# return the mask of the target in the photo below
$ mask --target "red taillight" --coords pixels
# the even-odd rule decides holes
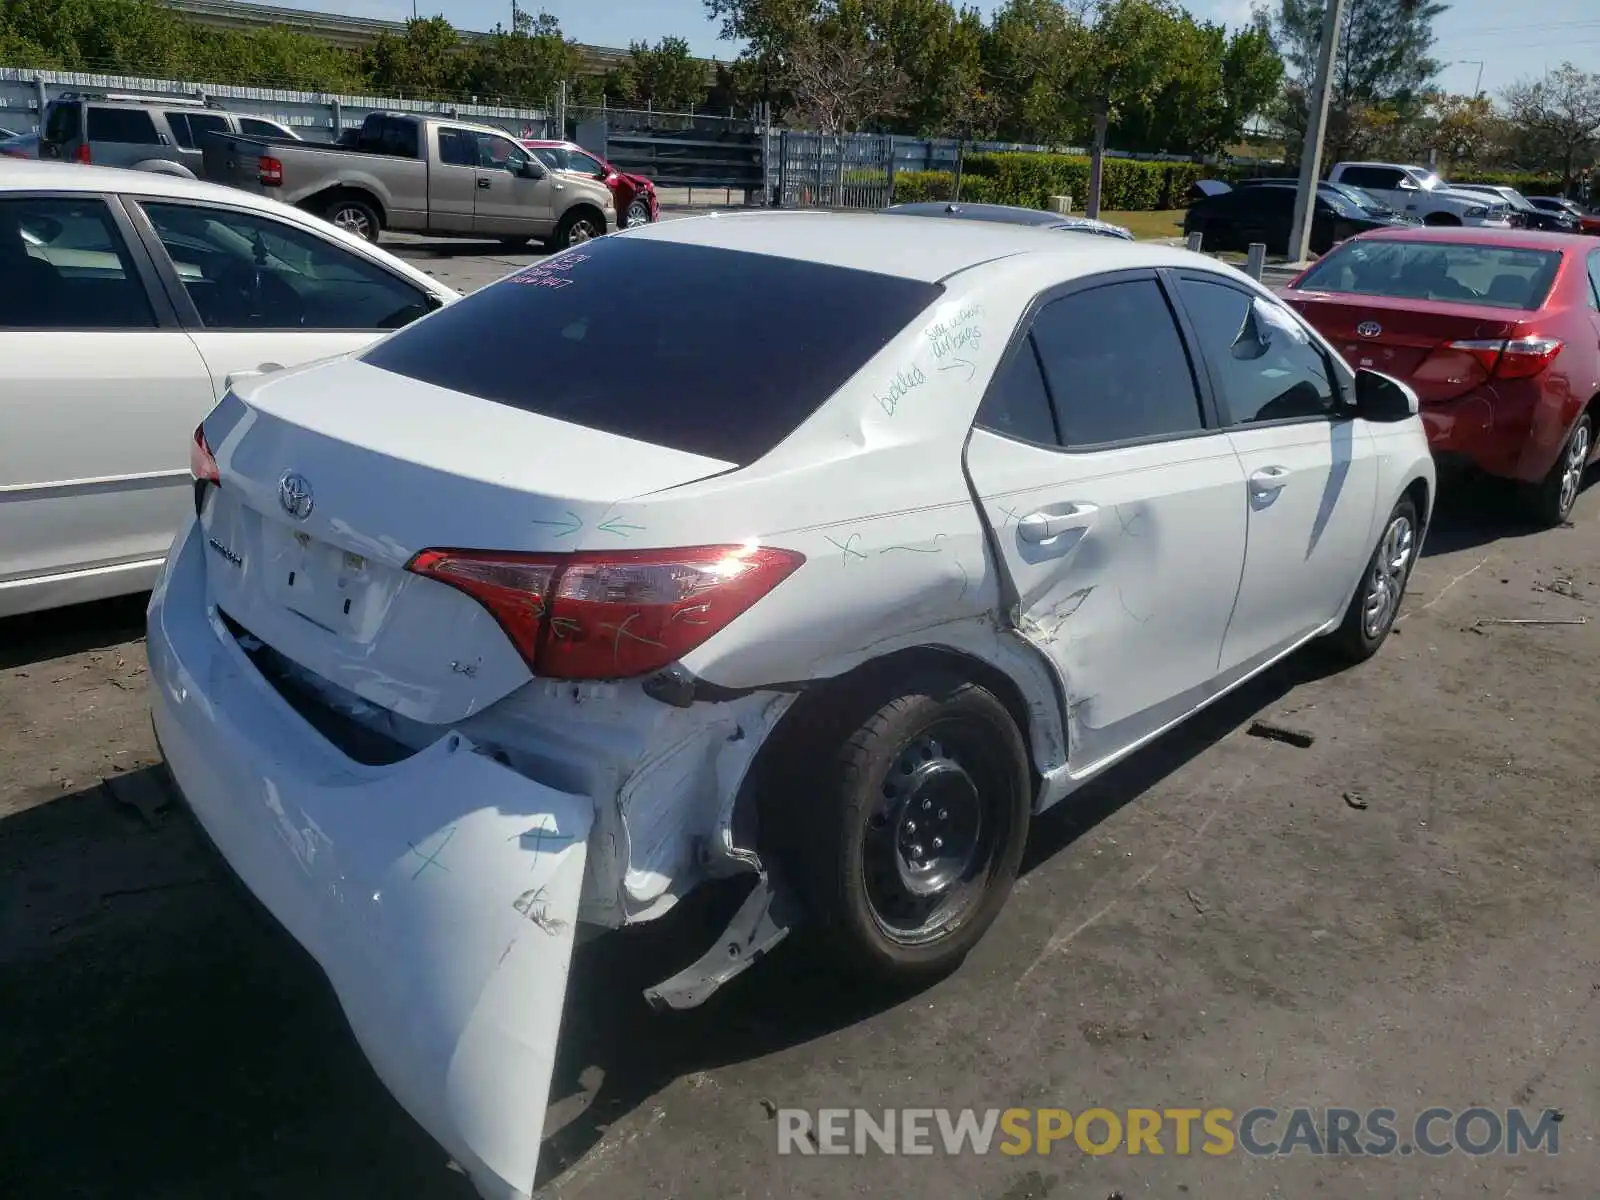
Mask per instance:
[[[557,554],[553,555],[432,549],[417,553],[406,569],[459,589],[482,603],[494,616],[531,669],[542,677],[564,679],[621,679],[645,674],[670,665],[710,638],[757,602],[804,562],[803,554],[775,548],[724,545],[681,549]]]
[[[1543,372],[1561,351],[1563,344],[1559,339],[1529,336],[1510,339],[1458,340],[1448,344],[1448,348],[1469,353],[1480,363],[1490,377],[1502,379],[1532,378]]]
[[[273,187],[281,186],[283,181],[283,169],[281,161],[271,156],[261,156],[258,161],[258,181],[261,185]]]
[[[206,441],[203,424],[194,431],[190,449],[190,471],[195,481],[220,484],[219,469],[211,449]]]
[[[91,155],[90,147],[86,140],[79,143],[74,153],[75,161],[81,164],[90,164],[92,160]]]

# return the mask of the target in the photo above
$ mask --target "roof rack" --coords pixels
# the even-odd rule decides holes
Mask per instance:
[[[94,101],[125,102],[177,107],[222,108],[220,102],[203,95],[188,97],[163,96],[146,94],[103,92],[96,91],[67,91],[55,98],[65,101]]]

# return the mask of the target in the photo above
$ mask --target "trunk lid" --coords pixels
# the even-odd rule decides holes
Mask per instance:
[[[1343,354],[1352,367],[1373,369],[1411,384],[1423,404],[1447,403],[1489,381],[1482,364],[1470,351],[1450,349],[1450,343],[1467,340],[1503,339],[1516,336],[1518,318],[1506,309],[1436,301],[1312,291],[1290,288],[1279,294]]]
[[[532,678],[528,667],[488,610],[456,589],[404,570],[418,550],[440,547],[541,551],[648,544],[639,523],[612,515],[619,502],[730,469],[731,464],[577,426],[391,374],[350,358],[246,381],[204,423],[221,477],[203,511],[212,595],[225,614],[285,657],[342,688],[412,719],[432,724],[457,721],[493,703]]]

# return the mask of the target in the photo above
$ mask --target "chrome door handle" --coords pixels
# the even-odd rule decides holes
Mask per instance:
[[[1040,543],[1053,539],[1070,530],[1085,528],[1092,522],[1098,510],[1097,506],[1090,504],[1077,504],[1062,512],[1035,511],[1019,519],[1017,525],[1019,535],[1025,542]]]
[[[477,185],[479,189],[489,189],[492,185],[492,180],[486,177],[479,177],[477,181]]]

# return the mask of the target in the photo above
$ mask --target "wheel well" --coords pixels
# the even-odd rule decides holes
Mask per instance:
[[[1455,226],[1463,224],[1461,219],[1454,214],[1447,212],[1434,212],[1426,215],[1423,220],[1424,225],[1443,226]]]
[[[349,199],[363,202],[370,206],[378,216],[380,226],[387,226],[387,214],[379,198],[363,188],[345,186],[335,186],[302,200],[301,205],[319,216],[325,215],[327,208],[337,201]]]
[[[783,766],[791,754],[802,752],[808,743],[843,739],[869,714],[861,711],[860,697],[879,688],[887,679],[939,668],[988,690],[1002,703],[1014,721],[1028,753],[1031,792],[1036,796],[1041,780],[1033,755],[1029,707],[1016,683],[1000,669],[969,654],[943,646],[917,646],[875,658],[842,674],[807,684],[757,754],[740,787],[732,818],[735,845],[759,848],[763,855],[771,849],[760,840],[774,823],[766,817],[765,804],[777,799],[788,799],[783,785],[793,772]]]
[[[603,229],[606,223],[604,212],[596,205],[586,202],[576,203],[564,213],[562,219],[562,224],[566,224],[581,216],[591,216],[599,220]]]
[[[1419,478],[1412,481],[1407,487],[1403,495],[1414,502],[1425,529],[1430,519],[1429,501],[1430,497],[1427,482],[1423,479]]]

